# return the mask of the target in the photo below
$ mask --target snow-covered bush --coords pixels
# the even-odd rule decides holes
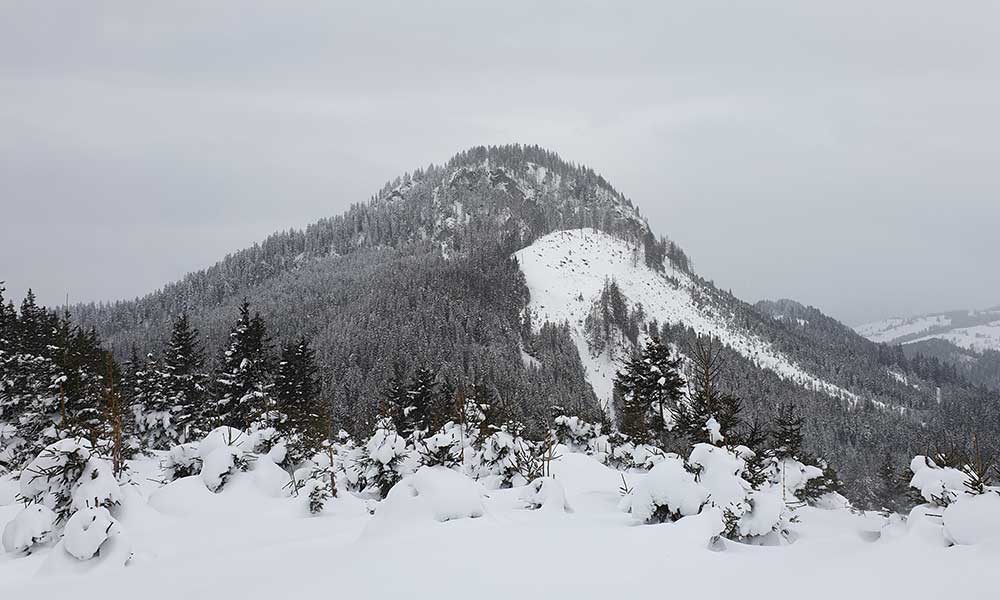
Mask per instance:
[[[453,468],[463,463],[464,437],[461,426],[453,422],[449,422],[433,435],[420,439],[417,444],[422,464],[429,466],[442,466]]]
[[[80,560],[89,560],[98,554],[105,543],[110,539],[121,534],[121,529],[118,523],[106,508],[98,507],[80,510],[73,514],[65,526],[63,541],[64,548],[71,555]]]
[[[355,478],[361,487],[376,490],[381,497],[385,497],[391,488],[406,475],[413,472],[414,468],[412,453],[407,447],[406,440],[398,435],[391,419],[385,416],[379,420],[373,434],[364,446],[355,467],[361,469]]]
[[[519,473],[518,456],[530,443],[512,432],[508,425],[504,425],[498,430],[482,439],[476,457],[475,474],[477,479],[484,482],[487,488],[496,489],[507,487],[517,487],[527,483],[528,479]]]
[[[294,472],[293,483],[296,497],[307,499],[307,509],[310,514],[315,515],[322,513],[329,499],[337,497],[336,466],[331,467],[331,461],[334,457],[332,452],[318,454]]]
[[[60,521],[67,518],[73,511],[97,507],[110,508],[119,504],[122,498],[120,486],[114,475],[111,463],[93,452],[90,442],[79,438],[67,438],[50,444],[24,469],[20,477],[20,495],[27,503],[43,505],[54,512]]]
[[[566,498],[565,490],[560,482],[551,477],[540,477],[528,484],[520,493],[519,500],[523,503],[524,507],[532,510],[541,509],[546,511],[571,513],[573,510]]]
[[[718,525],[718,532],[731,539],[746,540],[770,535],[783,536],[788,532],[789,516],[779,487],[771,485],[757,491],[743,476],[750,451],[744,447],[728,448],[701,443],[695,445],[687,462],[675,454],[668,454],[623,498],[621,506],[637,520],[646,523],[671,522],[700,513],[707,507],[718,508],[722,517]]]
[[[981,543],[989,540],[995,542],[1000,540],[1000,489],[995,489],[990,492],[973,495],[965,495],[953,502],[942,512],[942,523],[946,539],[950,542],[957,545],[972,545]]]
[[[199,474],[202,468],[202,460],[197,441],[173,446],[161,462],[161,467],[166,481],[173,481],[181,478]]]
[[[590,443],[591,453],[600,461],[615,469],[628,471],[633,470],[648,471],[664,459],[666,453],[658,447],[648,444],[636,444],[625,435],[618,432],[596,437]]]
[[[26,507],[21,511],[5,526],[2,536],[2,544],[5,551],[12,553],[30,553],[35,547],[48,541],[54,531],[57,514],[42,504],[33,504]]]
[[[391,489],[383,502],[379,504],[374,517],[367,527],[365,535],[381,535],[395,532],[400,528],[423,524],[444,522],[457,519],[482,517],[486,512],[482,500],[482,488],[475,482],[457,471],[440,466],[434,467],[422,466],[413,474],[404,478]]]
[[[910,462],[910,468],[913,473],[910,484],[927,503],[911,510],[907,524],[910,532],[930,541],[936,541],[945,545],[968,545],[1000,540],[1000,487],[983,484],[970,467],[959,468],[937,465],[935,461],[925,456],[917,456]]]
[[[771,467],[771,475],[769,479],[783,488],[786,497],[795,497],[805,501],[805,498],[799,498],[800,493],[805,490],[809,481],[822,476],[824,471],[817,466],[805,464],[794,458],[789,457],[781,459],[775,459]]]
[[[17,435],[17,430],[14,425],[6,422],[0,421],[0,476],[8,472],[9,466],[15,464],[15,456],[17,448],[23,441]]]
[[[111,509],[122,502],[123,496],[120,484],[115,477],[112,464],[109,460],[96,456],[91,456],[87,462],[75,489],[72,494],[71,509],[75,511],[100,507]]]
[[[910,483],[928,503],[941,507],[946,507],[963,496],[971,493],[966,484],[968,476],[958,468],[939,466],[932,460],[924,456],[917,456],[910,462],[910,469],[913,474]]]
[[[553,430],[559,443],[576,452],[592,452],[592,445],[595,439],[601,436],[602,427],[600,423],[593,424],[585,421],[578,416],[560,415],[555,418],[553,424]]]
[[[200,475],[207,488],[211,491],[218,492],[222,490],[231,476],[238,471],[244,471],[248,470],[252,452],[247,447],[252,449],[253,439],[240,430],[226,426],[213,429],[198,445],[198,450],[202,465]]]

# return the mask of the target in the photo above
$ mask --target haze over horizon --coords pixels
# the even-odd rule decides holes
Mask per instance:
[[[1000,97],[1000,40],[994,34],[1000,7],[987,1],[962,11],[934,2],[840,3],[836,6],[651,3],[620,5],[509,2],[500,6],[301,3],[293,13],[263,3],[138,5],[120,0],[97,8],[5,2],[0,29],[0,199],[0,278],[16,300],[31,286],[45,305],[141,296],[284,228],[304,226],[369,198],[386,181],[475,145],[534,143],[591,167],[636,203],[656,232],[677,241],[692,257],[696,271],[746,300],[793,298],[854,325],[883,317],[1000,305],[1000,274],[986,262],[996,255],[1000,186],[995,165]]]

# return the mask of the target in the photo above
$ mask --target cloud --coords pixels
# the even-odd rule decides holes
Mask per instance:
[[[994,3],[971,3],[961,11],[936,2],[746,3],[459,3],[296,3],[294,9],[265,2],[140,4],[120,1],[88,6],[10,3],[0,30],[0,166],[4,217],[0,222],[0,273],[16,296],[32,285],[49,304],[65,298],[106,299],[140,294],[281,228],[308,223],[366,199],[386,180],[479,143],[535,142],[595,168],[638,204],[656,229],[685,245],[701,272],[747,299],[786,296],[802,299],[848,321],[1000,301],[1000,277],[989,267],[999,215],[994,143],[1000,132],[994,107],[1000,102],[1000,43],[992,31],[1000,10]],[[93,260],[77,259],[89,247]]]

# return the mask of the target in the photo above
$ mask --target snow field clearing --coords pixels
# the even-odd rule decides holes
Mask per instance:
[[[596,357],[591,355],[583,332],[585,320],[594,301],[598,298],[607,279],[614,279],[629,302],[642,304],[647,318],[673,324],[682,323],[702,334],[711,334],[754,363],[802,386],[841,399],[858,400],[852,392],[813,376],[760,339],[742,332],[739,327],[729,322],[729,316],[719,313],[711,306],[697,306],[694,297],[701,285],[683,272],[668,270],[666,274],[678,280],[676,286],[663,275],[646,266],[641,248],[634,248],[624,241],[594,229],[579,229],[552,233],[537,240],[531,245],[515,253],[530,291],[530,307],[538,327],[546,320],[555,323],[568,322],[593,389],[602,402],[610,401],[614,375],[619,365],[616,358],[605,353]]]
[[[760,598],[981,598],[1000,583],[995,565],[1000,553],[996,538],[973,546],[946,548],[922,535],[900,532],[879,536],[886,519],[876,515],[857,515],[846,510],[798,509],[794,544],[763,547],[724,541],[721,548],[710,549],[705,512],[667,525],[640,525],[619,508],[622,474],[585,455],[562,450],[552,469],[573,511],[524,509],[525,488],[489,491],[457,473],[401,484],[369,515],[369,502],[343,492],[320,516],[308,516],[301,499],[276,495],[250,472],[238,474],[219,494],[210,493],[197,475],[162,486],[156,483],[158,458],[132,462],[139,486],[130,492],[117,516],[132,544],[135,555],[127,567],[79,575],[45,568],[57,548],[47,547],[28,557],[0,556],[0,598],[151,599],[238,597],[264,599],[320,595],[365,598],[429,597],[442,598],[510,598],[526,594],[560,598],[645,597],[676,594]],[[13,518],[20,505],[0,506],[0,527]],[[647,475],[629,472],[624,479],[633,489]],[[445,506],[447,521],[434,508]]]

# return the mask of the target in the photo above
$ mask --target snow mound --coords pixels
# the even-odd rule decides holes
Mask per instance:
[[[402,527],[430,523],[440,523],[460,519],[482,517],[485,513],[482,497],[482,488],[475,482],[458,472],[441,466],[433,467],[423,466],[412,475],[404,478],[391,489],[385,499],[377,507],[374,518],[366,530],[366,534],[378,536],[390,533]]]
[[[534,480],[521,491],[519,498],[526,508],[543,510],[547,512],[570,513],[574,512],[566,497],[566,493],[561,483],[552,477],[542,477]]]
[[[967,476],[959,470],[951,467],[939,467],[929,458],[917,455],[910,463],[910,469],[914,474],[910,482],[910,486],[918,490],[923,498],[928,502],[938,504],[945,504],[965,493]]]
[[[646,523],[659,521],[676,520],[682,517],[698,514],[709,499],[709,491],[695,480],[694,474],[687,470],[683,459],[673,454],[668,454],[661,462],[652,468],[649,472],[622,501],[621,507],[628,512],[638,521]]]
[[[121,504],[123,497],[120,485],[114,475],[112,464],[107,460],[93,455],[87,462],[78,484],[73,492],[71,506],[72,510],[78,511],[88,508],[109,507]]]
[[[32,548],[49,540],[54,527],[56,519],[56,514],[44,505],[34,504],[24,508],[16,517],[5,526],[2,536],[2,544],[5,551],[12,553],[23,553],[30,552]]]
[[[957,545],[974,545],[989,541],[1000,542],[1000,493],[987,493],[965,498],[948,506],[943,513],[943,529],[948,540]]]
[[[117,522],[106,508],[100,507],[80,510],[73,514],[67,522],[64,530],[63,547],[69,554],[80,560],[89,560],[97,554],[106,541],[121,534],[121,530]]]

